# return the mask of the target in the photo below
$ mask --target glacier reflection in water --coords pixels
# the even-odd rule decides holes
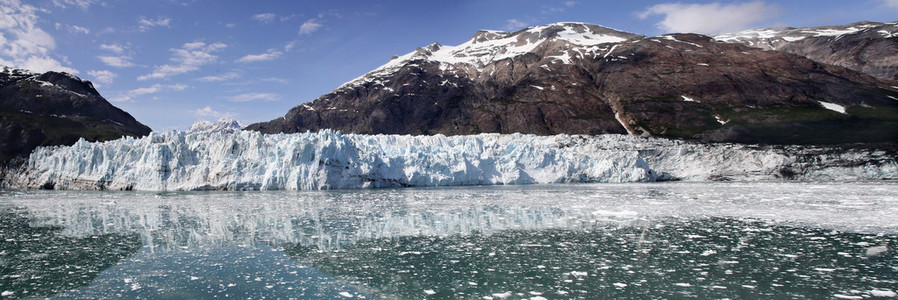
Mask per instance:
[[[262,242],[276,246],[284,243],[313,245],[323,250],[339,249],[343,245],[360,240],[416,235],[444,236],[457,234],[484,233],[513,229],[584,228],[597,222],[634,223],[661,217],[728,217],[764,219],[782,223],[799,224],[850,231],[898,233],[898,186],[893,182],[876,183],[691,183],[500,186],[469,188],[430,188],[296,192],[193,192],[171,193],[95,192],[8,192],[0,197],[0,205],[24,208],[42,225],[61,226],[64,234],[75,237],[113,233],[139,233],[146,246],[152,250],[174,250],[186,247],[213,247],[227,245],[251,245]]]
[[[26,213],[33,227],[58,228],[58,235],[79,239],[115,234],[140,239],[143,249],[117,266],[105,271],[89,286],[64,295],[102,297],[106,292],[148,297],[170,295],[176,290],[209,289],[200,296],[235,295],[225,264],[271,264],[261,269],[234,267],[239,274],[269,274],[271,278],[249,275],[237,285],[250,289],[238,297],[296,296],[293,290],[266,291],[272,287],[290,287],[296,276],[316,277],[317,295],[369,295],[400,298],[457,297],[644,297],[648,296],[763,297],[814,295],[819,297],[888,295],[898,280],[898,263],[894,248],[898,242],[898,183],[885,181],[853,183],[682,183],[545,185],[294,192],[183,192],[177,193],[21,191],[0,192],[0,211]],[[135,282],[125,285],[119,279],[126,277]],[[284,262],[288,255],[295,263]]]

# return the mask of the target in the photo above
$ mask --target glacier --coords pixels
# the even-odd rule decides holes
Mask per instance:
[[[3,174],[3,186],[7,188],[36,189],[181,191],[192,190],[305,190],[431,186],[526,184],[588,182],[624,183],[674,180],[697,181],[736,180],[869,180],[898,178],[898,166],[893,152],[873,149],[847,149],[832,147],[764,146],[732,144],[711,144],[627,135],[570,135],[540,136],[524,134],[484,134],[465,136],[358,135],[329,130],[316,132],[268,135],[250,131],[203,133],[191,134],[179,131],[155,132],[146,137],[92,143],[81,140],[71,146],[43,147],[34,151],[27,162]]]

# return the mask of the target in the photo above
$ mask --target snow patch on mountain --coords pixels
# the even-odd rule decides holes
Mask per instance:
[[[823,107],[829,110],[837,112],[843,114],[847,114],[846,109],[844,106],[833,103],[822,101],[818,101]]]

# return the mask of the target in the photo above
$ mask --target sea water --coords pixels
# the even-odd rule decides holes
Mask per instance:
[[[359,298],[419,299],[428,298],[505,299],[698,298],[843,298],[896,297],[898,281],[898,181],[873,182],[764,182],[589,184],[455,187],[297,192],[278,191],[149,193],[143,192],[0,191],[0,290],[3,298],[57,297],[62,298]]]

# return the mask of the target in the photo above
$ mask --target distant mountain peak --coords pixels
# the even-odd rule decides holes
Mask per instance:
[[[242,130],[243,126],[240,122],[228,116],[219,118],[215,123],[202,119],[198,119],[187,131],[188,134],[195,134],[202,133],[200,134],[223,133],[234,133]]]
[[[427,61],[439,63],[443,69],[453,66],[465,68],[472,67],[479,72],[486,66],[501,60],[517,57],[535,51],[539,46],[548,41],[557,42],[561,41],[580,47],[589,48],[604,44],[614,44],[637,38],[642,38],[643,36],[593,24],[569,22],[562,22],[531,27],[514,32],[483,30],[477,32],[466,42],[456,46],[446,46],[439,43],[433,43],[401,56],[395,56],[386,64],[362,76],[341,85],[338,89],[350,88],[366,82],[376,81],[377,77],[394,72],[403,66],[416,61]]]
[[[898,80],[898,31],[898,22],[884,23],[863,21],[844,25],[824,26],[800,28],[770,28],[752,29],[739,32],[718,35],[714,37],[718,41],[744,44],[749,46],[766,50],[775,50],[803,56],[818,62],[845,67],[854,70],[882,79],[891,80]]]

